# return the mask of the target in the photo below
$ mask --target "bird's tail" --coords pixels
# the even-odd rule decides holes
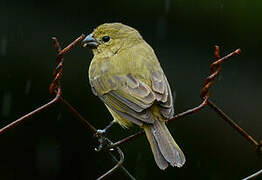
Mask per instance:
[[[169,164],[172,166],[182,167],[186,160],[184,155],[182,151],[176,143],[170,133],[164,121],[160,119],[155,119],[153,125],[144,125],[143,127],[145,131],[146,135],[151,147],[156,163],[161,170],[163,170],[167,168]]]

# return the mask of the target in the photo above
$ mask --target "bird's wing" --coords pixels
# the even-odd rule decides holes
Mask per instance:
[[[112,110],[122,117],[140,126],[144,123],[148,123],[150,124],[154,122],[154,118],[150,108],[156,100],[158,101],[160,113],[166,118],[169,118],[173,116],[173,107],[171,91],[165,76],[162,72],[155,72],[151,74],[151,82],[152,86],[147,84],[135,77],[130,74],[122,76],[113,76],[109,79],[97,78],[90,81],[92,86],[95,94],[99,96],[102,101]],[[99,90],[103,89],[104,93],[96,91],[96,89]],[[110,89],[110,91],[105,91],[106,89]],[[120,85],[120,86],[115,85],[117,84]]]
[[[155,71],[156,72],[152,72],[151,75],[152,89],[156,96],[156,99],[159,103],[159,108],[162,115],[167,119],[169,119],[173,117],[174,113],[174,108],[172,95],[170,87],[166,77],[164,73],[163,72]]]

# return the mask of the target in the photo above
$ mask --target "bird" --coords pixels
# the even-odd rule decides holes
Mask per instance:
[[[182,167],[186,160],[184,154],[175,141],[169,131],[166,125],[166,121],[174,116],[174,110],[173,99],[170,86],[154,51],[148,43],[147,43],[136,29],[121,23],[104,23],[95,28],[92,33],[86,36],[82,42],[82,46],[91,48],[93,53],[93,57],[90,64],[88,72],[89,80],[93,93],[100,98],[113,117],[113,122],[116,122],[126,129],[133,124],[137,125],[144,130],[152,151],[157,166],[163,171],[170,165],[174,167]]]

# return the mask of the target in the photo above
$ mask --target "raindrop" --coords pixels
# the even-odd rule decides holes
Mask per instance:
[[[61,121],[62,115],[61,111],[57,116],[57,120],[59,121],[60,119]]]
[[[176,100],[176,93],[175,89],[172,93],[173,99],[173,104]]]
[[[3,117],[8,117],[10,115],[11,105],[12,96],[10,92],[8,92],[3,95],[2,109],[2,113]]]
[[[57,146],[57,143],[49,139],[46,139],[41,141],[36,145],[35,160],[35,166],[39,174],[43,176],[43,175],[50,174],[56,174],[60,172],[61,168],[61,155],[59,151],[55,148],[53,148]]]
[[[166,17],[162,16],[160,16],[157,21],[157,26],[156,30],[157,38],[161,40],[165,40],[167,36],[167,29],[168,23]]]
[[[3,35],[1,39],[0,52],[1,55],[3,56],[7,55],[6,54],[7,40],[5,35]]]
[[[168,13],[170,9],[170,0],[165,0],[165,12]]]
[[[224,7],[224,0],[221,0],[220,3],[220,9],[222,10]]]
[[[29,93],[31,89],[31,80],[27,80],[25,87],[25,91],[24,92],[26,95],[29,94]]]

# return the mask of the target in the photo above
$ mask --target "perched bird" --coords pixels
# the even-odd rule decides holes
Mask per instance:
[[[102,100],[113,117],[114,121],[118,122],[121,126],[126,127],[133,123],[144,129],[147,138],[150,144],[156,163],[160,169],[165,170],[169,165],[180,167],[185,163],[185,157],[183,153],[172,137],[164,121],[173,117],[174,112],[172,95],[168,81],[153,50],[142,37],[136,29],[120,23],[106,23],[99,26],[90,34],[82,42],[83,47],[91,47],[94,55],[89,68],[89,79],[93,92]]]

